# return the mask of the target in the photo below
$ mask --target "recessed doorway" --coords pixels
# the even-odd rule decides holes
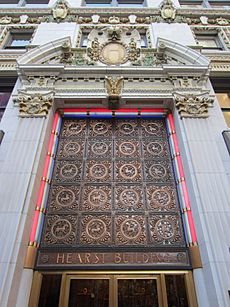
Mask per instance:
[[[163,272],[109,272],[99,273],[101,272],[83,273],[70,272],[60,273],[36,272],[30,299],[30,306],[47,307],[173,307],[185,307],[189,306],[196,307],[197,305],[192,276],[191,271],[185,271],[181,272],[175,271],[165,271]]]

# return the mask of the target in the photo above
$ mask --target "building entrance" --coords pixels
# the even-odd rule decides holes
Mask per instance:
[[[61,128],[58,132],[58,141],[49,191],[43,229],[36,262],[36,269],[30,306],[47,307],[137,307],[174,306],[178,307],[197,306],[193,286],[190,260],[183,225],[172,164],[171,149],[168,140],[170,133],[165,117],[143,118],[139,116],[127,118],[114,117],[108,118],[63,118]]]
[[[188,271],[140,272],[131,272],[80,272],[78,273],[68,272],[60,274],[56,273],[40,273],[36,272],[34,282],[33,289],[31,297],[30,306],[47,307],[118,307],[161,307],[174,306],[178,307],[197,306],[192,277],[192,273]]]

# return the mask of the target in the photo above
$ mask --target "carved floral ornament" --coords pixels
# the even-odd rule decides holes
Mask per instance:
[[[197,94],[198,95],[192,94],[184,94],[174,93],[175,104],[182,119],[183,118],[207,118],[208,116],[208,108],[213,106],[213,99],[209,97],[207,93]]]
[[[49,110],[53,103],[54,98],[54,94],[52,91],[44,93],[28,93],[20,90],[17,98],[16,101],[18,103],[19,107],[19,113],[21,117],[43,117],[47,115]]]

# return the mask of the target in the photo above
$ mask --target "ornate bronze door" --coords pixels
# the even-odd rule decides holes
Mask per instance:
[[[66,286],[66,292],[64,306],[73,307],[116,307],[114,306],[123,307],[155,307],[162,306],[162,298],[160,282],[160,276],[142,276],[116,275],[86,276],[69,275],[67,279]]]

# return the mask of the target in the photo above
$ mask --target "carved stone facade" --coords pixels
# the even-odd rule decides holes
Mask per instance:
[[[169,275],[176,269],[184,274],[199,257],[189,254],[188,241],[198,252],[199,243],[204,269],[199,265],[194,266],[194,275],[199,306],[222,307],[228,304],[228,256],[226,248],[228,243],[229,203],[229,175],[228,171],[229,161],[222,138],[222,131],[227,128],[215,96],[208,77],[228,77],[230,70],[230,9],[221,8],[186,8],[179,5],[178,1],[165,0],[155,5],[156,1],[146,0],[144,8],[122,7],[84,7],[84,1],[59,0],[43,8],[22,7],[0,8],[0,55],[1,91],[10,76],[19,76],[0,125],[0,130],[5,133],[0,148],[0,193],[1,197],[0,216],[0,233],[7,244],[3,244],[0,251],[0,286],[0,306],[28,306],[29,296],[34,266],[37,258],[37,270],[56,269],[62,271],[65,267],[87,269],[91,264],[94,270],[100,266],[104,268],[125,268],[128,260],[133,270],[153,270],[153,264],[158,269],[166,269]],[[142,119],[140,114],[153,112],[160,109],[166,118],[169,129],[169,118],[174,118],[175,128],[166,131],[165,120]],[[210,38],[213,34],[222,44],[223,49],[208,50],[198,42],[198,35]],[[192,220],[181,220],[181,216],[191,217],[191,208],[198,237],[193,240],[182,228]],[[29,239],[34,210],[39,223],[45,218],[44,229],[37,227],[36,238]],[[48,207],[40,207],[39,190],[40,181],[49,192]],[[71,110],[81,109],[86,119],[61,119],[62,114]],[[174,176],[178,168],[172,169],[178,158],[185,168],[175,183]],[[55,141],[59,139],[56,156],[48,150],[50,134]],[[53,177],[43,177],[44,160],[50,160],[50,174],[53,165]],[[112,116],[111,120],[89,118],[99,114],[102,108]],[[178,206],[180,188],[187,193],[184,202],[191,200],[191,206],[183,207],[183,199]],[[31,38],[23,48],[23,33],[30,32]],[[23,268],[23,261],[29,241],[28,256],[32,256]],[[180,149],[169,145],[176,134]],[[59,115],[56,131],[52,125]],[[119,119],[115,116],[123,116],[124,109],[126,118]],[[14,40],[16,46],[6,45]],[[122,257],[118,262],[116,252]],[[191,226],[183,229],[193,230]]]

